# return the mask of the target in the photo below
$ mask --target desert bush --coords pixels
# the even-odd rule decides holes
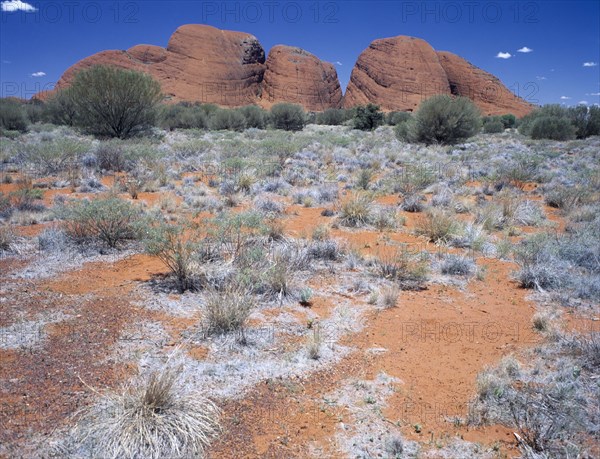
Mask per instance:
[[[394,184],[394,191],[405,194],[414,194],[422,191],[437,180],[436,173],[432,170],[431,166],[425,163],[406,164],[400,172],[398,177]]]
[[[75,444],[83,450],[83,455],[98,454],[102,457],[121,458],[140,458],[155,459],[185,457],[204,457],[205,450],[220,431],[219,419],[220,411],[215,404],[197,392],[191,392],[177,379],[182,369],[167,367],[152,373],[145,379],[138,378],[118,392],[103,394],[98,402],[89,409],[78,414],[74,435]]]
[[[12,208],[21,211],[40,211],[45,209],[44,205],[40,201],[43,197],[43,191],[40,189],[32,188],[31,182],[26,182],[18,185],[17,189],[9,194],[9,197]]]
[[[369,223],[371,216],[371,212],[370,208],[372,204],[372,199],[366,194],[355,193],[342,203],[339,214],[340,223],[345,226],[353,227],[357,227],[365,225]]]
[[[160,108],[159,117],[159,123],[162,128],[172,130],[179,128],[184,129],[205,129],[209,127],[209,114],[213,111],[200,104],[179,103],[174,105],[164,105]]]
[[[424,195],[416,193],[411,193],[404,196],[403,201],[401,205],[402,210],[413,213],[417,212],[421,212],[424,210],[426,203],[426,198]]]
[[[347,114],[345,110],[333,108],[329,108],[324,111],[317,114],[316,117],[316,123],[322,125],[340,125],[344,123],[347,119]]]
[[[456,218],[456,216],[448,211],[436,208],[431,208],[426,211],[424,216],[417,222],[416,229],[417,233],[425,236],[432,242],[447,242],[451,240],[451,238],[459,232],[460,225]]]
[[[483,131],[488,134],[495,133],[499,133],[504,132],[505,127],[503,121],[498,117],[492,117],[492,118],[484,120],[483,127]]]
[[[339,261],[342,257],[344,253],[344,250],[337,241],[329,239],[324,239],[322,240],[313,240],[308,247],[308,256],[312,259],[316,259],[332,261]]]
[[[58,207],[56,212],[57,216],[63,220],[63,227],[68,237],[78,243],[82,243],[97,240],[112,248],[125,241],[138,239],[140,235],[140,224],[142,216],[141,211],[130,203],[115,196],[109,196],[97,199],[89,200],[70,201]]]
[[[76,124],[77,116],[77,106],[73,96],[73,91],[69,88],[64,88],[56,91],[48,100],[44,108],[44,118],[49,122],[58,125],[74,126]]]
[[[9,197],[9,196],[4,195],[4,193],[0,192],[0,218],[4,219],[8,219],[11,215],[14,209],[13,209],[11,201]]]
[[[243,131],[246,126],[246,119],[242,113],[235,109],[222,109],[220,108],[213,113],[210,118],[209,123],[210,128],[214,130],[222,130]]]
[[[395,307],[397,304],[398,299],[400,295],[400,289],[396,284],[392,284],[392,285],[381,288],[380,293],[378,297],[380,304],[383,309],[389,309]]]
[[[575,129],[575,136],[579,139],[581,139],[596,135],[600,135],[600,107],[594,105],[589,107],[582,105],[568,108],[568,116]]]
[[[568,118],[564,117],[548,116],[541,116],[534,121],[531,127],[531,139],[569,140],[575,137],[575,129]]]
[[[156,119],[156,106],[162,98],[160,85],[148,74],[105,66],[95,66],[77,73],[70,88],[77,112],[77,125],[89,132],[96,135],[123,138],[127,138],[137,133],[144,131],[155,125]]]
[[[97,165],[100,170],[119,172],[125,169],[125,157],[124,150],[121,144],[114,141],[102,142],[97,146],[95,153]]]
[[[197,229],[187,225],[173,225],[162,223],[150,229],[145,236],[144,243],[146,253],[156,257],[168,268],[175,277],[178,289],[180,293],[198,288],[198,283],[194,276],[193,268],[195,263],[198,263],[201,244]]]
[[[384,114],[380,111],[379,106],[372,104],[368,104],[365,106],[358,106],[354,108],[355,112],[353,120],[353,125],[354,129],[369,131],[373,130],[383,124],[384,120]]]
[[[411,119],[411,114],[408,112],[404,112],[392,111],[394,112],[389,112],[386,117],[386,123],[389,125],[395,126],[400,124],[406,122]]]
[[[396,208],[392,206],[377,206],[371,214],[370,222],[377,230],[381,231],[392,230],[396,229],[399,225],[403,225],[405,221],[404,217],[398,215]]]
[[[400,126],[405,126],[405,130],[396,130],[397,134],[401,139],[412,142],[451,144],[464,140],[474,135],[479,131],[481,124],[479,111],[472,101],[465,97],[454,98],[446,95],[439,95],[423,101],[410,121]]]
[[[9,131],[27,132],[29,124],[27,116],[22,104],[16,100],[5,98],[0,98],[0,132]]]
[[[357,178],[356,186],[363,190],[368,190],[370,184],[373,178],[374,174],[374,170],[367,168],[363,168],[365,169],[361,169]]]
[[[312,333],[309,338],[306,349],[307,349],[307,353],[309,358],[313,360],[318,360],[321,356],[321,352],[322,340],[320,328],[319,326],[313,328]]]
[[[242,337],[249,317],[256,306],[256,302],[249,289],[240,284],[235,283],[231,283],[221,290],[211,289],[206,292],[204,309],[203,310],[205,323],[204,328],[205,335],[222,334],[233,332],[239,332]]]
[[[428,278],[428,263],[423,254],[414,252],[405,248],[394,248],[388,247],[381,251],[373,262],[375,269],[377,275],[391,281],[397,282],[400,287],[405,290],[416,290],[421,289]]]
[[[580,185],[576,185],[568,187],[563,185],[552,186],[544,195],[546,204],[549,206],[561,209],[567,209],[571,210],[581,205],[586,203],[589,199],[590,190]]]
[[[505,114],[500,117],[500,119],[503,124],[505,129],[513,128],[516,126],[517,120],[514,114]]]
[[[20,161],[34,166],[41,175],[53,174],[74,168],[79,167],[80,158],[88,151],[89,143],[72,138],[62,137],[48,141],[36,143],[26,143],[19,154]]]
[[[16,237],[10,226],[6,225],[0,225],[0,252],[6,252],[10,250],[15,241]]]
[[[440,268],[443,275],[444,274],[467,276],[473,273],[476,268],[476,266],[473,260],[462,256],[452,255],[448,255],[443,260]]]
[[[270,118],[274,128],[277,129],[281,129],[289,131],[299,131],[304,128],[306,115],[302,106],[288,103],[278,103],[273,106],[270,111]]]
[[[257,106],[253,105],[250,105],[239,108],[239,112],[245,117],[245,126],[248,128],[264,129],[268,122],[268,112]]]

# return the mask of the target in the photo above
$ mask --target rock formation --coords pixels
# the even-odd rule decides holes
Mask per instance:
[[[484,115],[496,115],[510,113],[520,116],[527,114],[534,108],[531,104],[516,96],[494,76],[476,67],[460,57],[448,52],[435,52],[429,44],[422,40],[405,36],[399,36],[390,38],[376,40],[365,50],[361,53],[352,72],[343,105],[347,108],[372,102],[387,111],[414,111],[422,101],[436,94],[461,95],[471,98]]]
[[[447,75],[452,94],[468,97],[474,101],[484,115],[499,115],[511,113],[518,117],[522,117],[532,110],[532,105],[524,100],[514,95],[509,89],[505,87],[499,79],[491,74],[482,70],[460,57],[452,53],[443,51],[437,53],[441,64]]]
[[[421,39],[404,36],[375,40],[368,48],[361,53],[352,72],[351,77],[344,100],[344,107],[348,108],[372,102],[380,106],[383,110],[412,111],[418,107],[421,101],[437,94],[450,94],[450,88],[446,74],[440,63],[435,51],[428,43]]]
[[[186,101],[212,103],[231,107],[257,103],[260,95],[260,86],[265,68],[265,52],[255,36],[241,32],[225,31],[207,25],[185,25],[178,28],[170,38],[167,48],[149,45],[137,45],[126,51],[103,51],[84,59],[68,69],[58,82],[57,87],[60,88],[68,85],[79,70],[98,64],[117,66],[123,68],[147,72],[160,82],[164,93],[173,101]]]
[[[262,105],[267,106],[280,102],[291,102],[301,104],[309,111],[322,111],[328,108],[341,106],[342,92],[334,65],[322,61],[310,53],[299,48],[281,45],[277,45],[270,50],[266,63],[266,69],[262,85]]]
[[[150,45],[137,45],[125,51],[117,50],[99,52],[78,62],[66,71],[57,84],[57,88],[68,87],[79,70],[100,64],[147,72],[159,81],[168,100],[213,103],[227,107],[237,107],[250,104],[257,104],[267,108],[278,102],[300,103],[306,110],[317,111],[343,106],[347,108],[372,102],[386,111],[414,111],[424,99],[437,94],[463,95],[471,98],[486,115],[511,113],[522,116],[532,110],[533,106],[512,94],[497,78],[449,52],[436,52],[425,40],[404,36],[376,40],[359,55],[344,97],[334,66],[299,48],[280,45],[273,47],[265,62],[265,53],[259,41],[251,34],[222,30],[206,25],[185,25],[178,28],[171,37],[166,48]],[[48,96],[50,92],[36,96],[42,99]]]

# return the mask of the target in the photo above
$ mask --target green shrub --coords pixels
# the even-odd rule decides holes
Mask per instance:
[[[127,138],[144,131],[155,125],[156,119],[156,106],[162,98],[160,85],[148,74],[105,66],[95,66],[78,72],[70,89],[77,111],[76,124],[88,132],[100,136]]]
[[[384,123],[384,114],[379,110],[379,106],[372,104],[368,104],[365,106],[359,106],[355,108],[355,114],[353,120],[353,128],[361,130],[373,130]]]
[[[456,216],[444,210],[435,208],[432,208],[427,210],[423,218],[418,221],[416,226],[416,230],[418,234],[426,236],[430,241],[435,243],[442,242],[448,242],[452,236],[456,235],[459,229],[459,223]]]
[[[7,98],[0,99],[0,131],[12,131],[27,132],[29,124],[25,110],[22,105],[22,104],[15,100]]]
[[[192,105],[180,103],[182,104],[170,105],[164,105],[160,111],[160,126],[165,129],[172,130],[179,128],[184,129],[206,129],[208,126],[208,116],[205,109],[196,104]]]
[[[495,117],[484,122],[483,127],[483,129],[484,133],[489,133],[487,134],[495,133],[499,133],[504,132],[505,127],[504,124],[501,119]]]
[[[317,114],[315,122],[320,125],[340,125],[344,123],[347,118],[346,111],[342,109],[330,108],[326,110]]]
[[[500,119],[503,124],[505,129],[513,128],[516,127],[517,120],[516,119],[515,115],[511,114],[505,114],[500,117]]]
[[[568,114],[571,121],[576,130],[575,134],[577,138],[581,139],[596,135],[600,135],[600,107],[594,106],[589,107],[582,105],[577,105],[579,106],[568,108]]]
[[[10,226],[6,225],[0,225],[0,253],[4,251],[9,251],[14,243],[16,238],[16,237]]]
[[[306,115],[303,108],[299,105],[287,103],[280,103],[275,105],[271,108],[270,115],[272,124],[274,128],[290,131],[299,131],[303,129],[306,121]]]
[[[62,219],[65,232],[71,239],[78,243],[83,243],[97,240],[113,248],[123,241],[137,239],[140,234],[141,213],[139,209],[126,201],[114,196],[90,200],[73,201],[58,207],[57,216]]]
[[[72,90],[69,87],[64,89],[58,90],[48,99],[44,109],[44,117],[48,122],[59,125],[75,126],[77,116],[77,109]]]
[[[384,247],[374,261],[374,267],[377,275],[381,277],[397,283],[403,290],[414,290],[421,289],[423,285],[427,280],[429,272],[427,259],[423,254],[415,253],[408,248],[388,247]]]
[[[243,131],[246,126],[246,120],[243,114],[234,109],[219,109],[211,115],[209,123],[210,128],[214,130],[224,130]]]
[[[531,127],[531,132],[530,134],[532,139],[541,139],[560,140],[558,141],[573,139],[575,136],[576,129],[572,124],[568,117],[548,116],[542,116],[537,118],[536,118]]]
[[[45,104],[40,100],[36,99],[32,99],[23,106],[25,110],[28,120],[32,123],[37,123],[42,121],[44,116],[45,108]]]
[[[78,167],[79,159],[89,148],[89,144],[86,142],[64,137],[45,142],[35,143],[29,143],[23,146],[20,155],[21,160],[35,166],[38,172],[42,174],[53,174],[64,171],[71,168]]]
[[[411,119],[411,114],[408,112],[389,112],[386,117],[386,121],[388,125],[396,126],[399,124],[406,122]]]
[[[401,139],[413,142],[451,144],[464,140],[476,134],[480,130],[481,122],[479,111],[472,101],[465,97],[454,98],[446,95],[438,95],[424,101],[415,114],[405,125],[405,130],[395,131]]]
[[[264,129],[268,121],[268,113],[261,108],[255,105],[249,105],[240,108],[239,111],[245,118],[245,124],[247,128],[251,128]]]
[[[538,118],[545,117],[549,117],[568,118],[568,109],[558,104],[547,104],[534,110],[530,113],[519,120],[519,125],[518,130],[522,135],[531,136],[533,125]]]

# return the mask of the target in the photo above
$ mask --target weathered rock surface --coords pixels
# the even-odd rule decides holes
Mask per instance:
[[[447,52],[435,52],[429,44],[422,40],[405,36],[399,36],[374,41],[359,57],[351,75],[351,79],[346,92],[343,105],[347,108],[372,102],[380,106],[383,110],[414,111],[422,101],[436,94],[460,95],[471,98],[480,109],[484,115],[495,115],[511,113],[521,117],[533,109],[532,105],[515,95],[494,76],[476,67],[457,55]]]
[[[531,104],[516,96],[495,76],[475,66],[464,59],[452,53],[442,51],[437,53],[441,64],[447,75],[452,94],[468,97],[474,101],[484,115],[499,115],[511,113],[519,117],[526,115],[534,108]]]
[[[103,51],[82,60],[67,70],[58,82],[57,87],[61,88],[71,83],[76,73],[80,70],[95,65],[112,65],[123,68],[147,72],[160,82],[164,93],[173,101],[188,101],[218,104],[231,107],[257,103],[260,95],[260,88],[265,68],[265,53],[258,40],[252,35],[240,32],[224,31],[207,25],[185,25],[178,28],[170,38],[167,48],[149,45],[137,45],[126,51]]]
[[[450,94],[450,86],[445,72],[440,63],[435,51],[428,43],[421,39],[405,36],[374,40],[366,50],[361,53],[352,72],[350,81],[345,95],[344,104],[347,108],[372,102],[378,105],[384,110],[412,111],[416,109],[422,100],[437,94]]]
[[[310,111],[322,111],[328,108],[340,106],[342,101],[342,93],[336,70],[332,64],[322,61],[312,54],[297,47],[278,45],[270,50],[266,63],[266,69],[262,85],[262,105],[267,107],[278,102],[290,102],[300,104]]]
[[[111,65],[127,69],[147,72],[159,81],[168,100],[213,103],[227,107],[257,104],[267,108],[278,102],[289,102],[301,104],[309,111],[319,111],[342,106],[347,108],[372,102],[378,105],[384,110],[414,111],[424,99],[437,94],[452,94],[470,97],[486,115],[510,113],[521,116],[532,110],[533,106],[512,94],[497,78],[449,52],[437,52],[423,39],[403,36],[375,40],[359,55],[344,97],[334,66],[299,48],[279,45],[272,48],[266,60],[264,50],[255,36],[246,33],[221,30],[210,26],[193,24],[179,27],[171,37],[166,48],[152,45],[137,45],[125,51],[117,50],[104,51],[85,58],[68,69],[57,83],[57,89],[69,86],[78,71],[95,65]],[[36,96],[43,99],[53,92],[47,92]]]

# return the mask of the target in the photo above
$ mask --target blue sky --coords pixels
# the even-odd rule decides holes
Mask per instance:
[[[267,52],[275,44],[297,45],[336,65],[341,84],[344,90],[357,57],[374,39],[399,35],[410,35],[425,39],[436,49],[454,52],[481,68],[496,75],[512,90],[533,103],[564,103],[571,106],[585,100],[589,104],[600,103],[600,1],[494,1],[480,0],[434,1],[288,1],[284,0],[230,1],[42,1],[0,0],[0,70],[1,94],[29,97],[40,89],[51,87],[68,67],[84,57],[106,49],[126,49],[136,44],[144,43],[166,46],[170,36],[179,25],[190,23],[202,23],[225,29],[254,33]]]

